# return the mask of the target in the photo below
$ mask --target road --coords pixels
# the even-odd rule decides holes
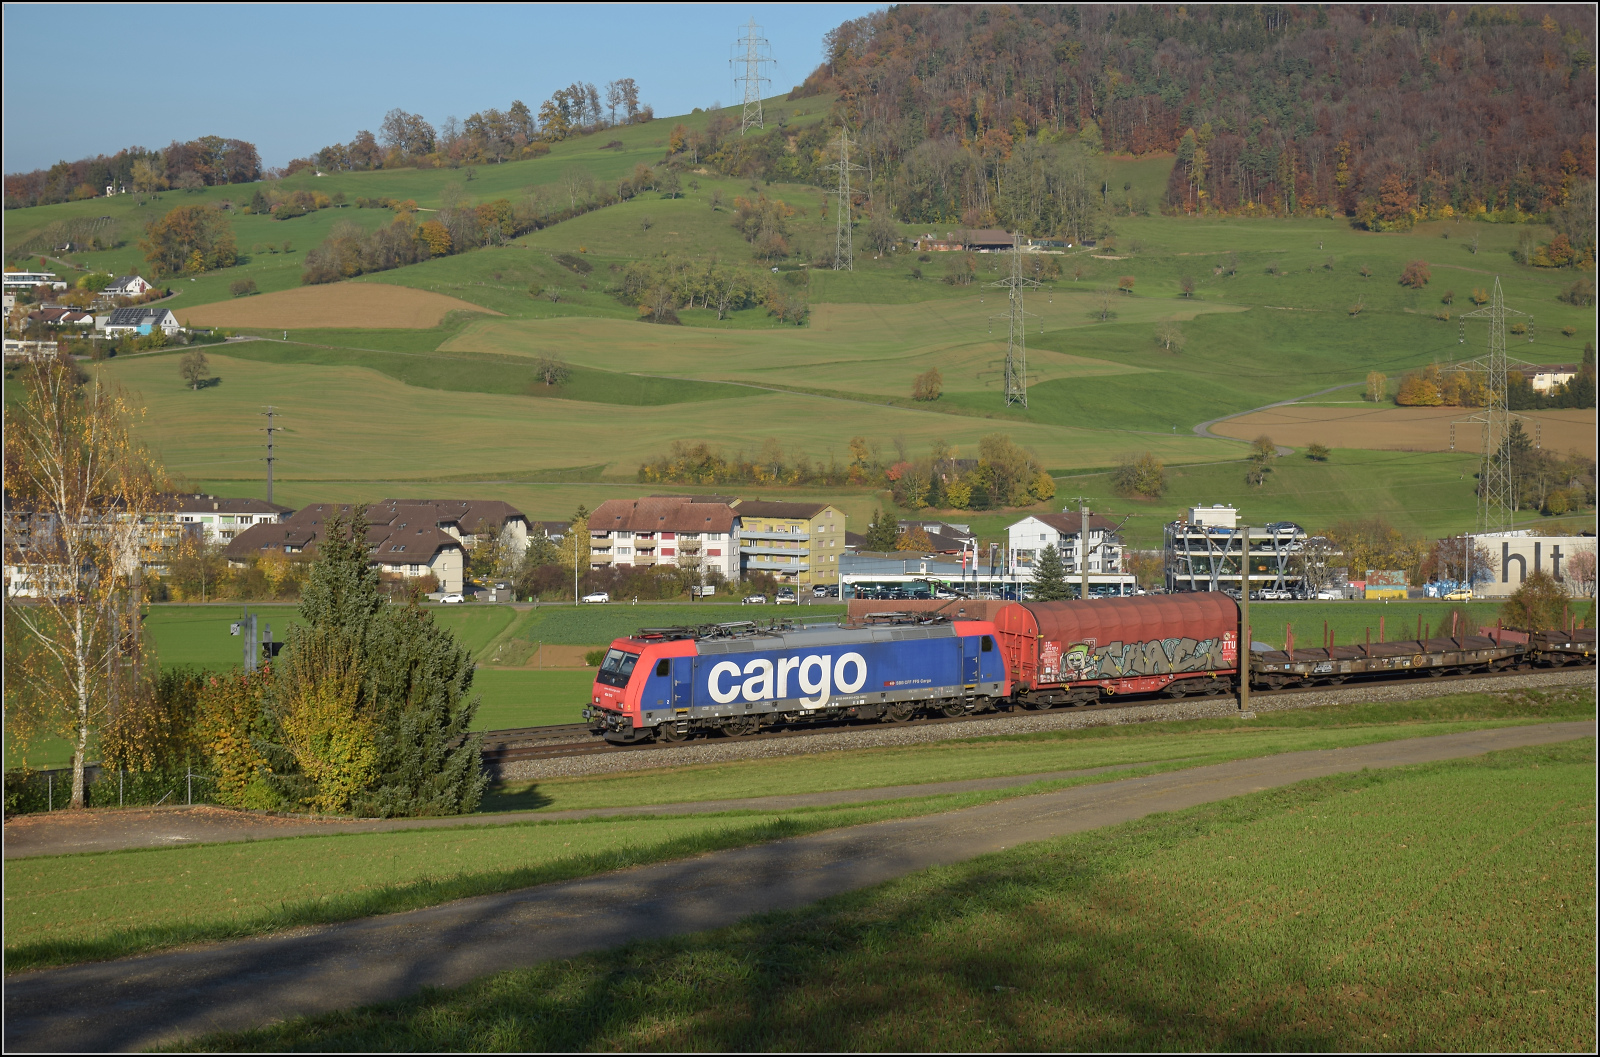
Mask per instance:
[[[172,1044],[210,1030],[239,1028],[408,996],[425,987],[455,987],[494,972],[621,945],[633,940],[679,935],[729,925],[749,915],[803,906],[818,900],[1024,843],[1074,833],[1328,775],[1414,764],[1595,736],[1596,723],[1587,721],[1505,728],[1326,751],[1292,753],[1069,789],[937,815],[871,824],[338,925],[247,941],[208,945],[128,959],[19,974],[6,978],[4,1043],[7,1051],[94,1051],[143,1049]]]

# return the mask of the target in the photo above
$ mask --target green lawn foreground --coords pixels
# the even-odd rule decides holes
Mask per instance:
[[[487,799],[487,810],[643,804],[915,783],[1137,763],[1128,770],[991,791],[776,812],[729,812],[714,815],[547,820],[484,826],[306,837],[8,860],[4,867],[7,970],[113,957],[187,943],[258,935],[307,924],[348,920],[844,826],[950,810],[1060,788],[1261,755],[1595,715],[1592,690],[1574,690],[1510,695],[1463,695],[1408,704],[1345,706],[1272,714],[1241,728],[1236,720],[1144,725],[999,738],[557,781]]]
[[[1588,740],[1410,767],[1336,776],[1021,847],[714,931],[501,973],[456,990],[434,990],[394,1003],[188,1041],[183,1049],[355,1051],[1111,1051],[1128,1050],[1593,1051],[1595,1047],[1594,741]]]

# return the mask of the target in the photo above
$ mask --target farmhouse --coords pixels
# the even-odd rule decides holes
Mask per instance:
[[[368,524],[366,541],[371,563],[384,574],[409,580],[432,576],[443,592],[458,592],[463,589],[466,551],[455,522],[447,515],[443,519],[433,503],[406,504],[392,501],[367,507]],[[350,504],[313,504],[279,522],[258,523],[238,534],[225,550],[230,565],[242,566],[251,558],[270,554],[313,555],[331,516],[350,517],[353,509]]]
[[[108,298],[126,297],[133,298],[142,296],[155,287],[138,275],[121,276],[102,290],[102,296]]]
[[[130,307],[116,309],[107,317],[103,329],[108,336],[130,334],[149,335],[157,326],[169,336],[183,328],[170,310],[163,309]]]
[[[610,500],[601,504],[589,518],[591,569],[664,565],[719,573],[729,581],[740,578],[739,518],[723,496],[653,496],[636,500]]]

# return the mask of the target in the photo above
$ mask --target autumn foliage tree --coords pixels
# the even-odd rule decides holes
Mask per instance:
[[[942,394],[942,375],[937,367],[932,367],[916,376],[913,382],[912,391],[913,400],[931,402],[939,399]]]
[[[1427,285],[1431,278],[1431,271],[1427,262],[1423,260],[1412,260],[1406,265],[1399,281],[1401,285],[1419,289]]]
[[[142,521],[161,489],[161,470],[132,439],[130,426],[136,411],[124,395],[105,386],[83,386],[75,365],[64,359],[31,365],[21,380],[21,399],[6,407],[4,441],[6,500],[5,542],[12,581],[5,600],[8,743],[14,753],[52,737],[64,740],[72,749],[72,806],[84,807],[86,756],[116,701],[137,691],[128,681],[139,666],[139,577],[145,529]]]
[[[147,225],[145,238],[139,244],[156,275],[186,274],[231,267],[237,262],[237,248],[234,234],[225,214],[220,209],[210,206],[194,205],[177,207]]]

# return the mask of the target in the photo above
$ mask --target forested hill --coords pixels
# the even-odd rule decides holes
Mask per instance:
[[[836,112],[859,131],[864,163],[902,220],[1040,228],[1061,224],[1060,210],[1040,209],[1038,189],[1052,179],[1050,143],[1062,139],[1113,153],[1171,152],[1177,157],[1165,197],[1151,209],[1251,213],[1343,213],[1376,228],[1454,212],[1547,213],[1595,175],[1595,13],[1590,5],[1418,6],[1196,5],[901,5],[842,25],[827,37],[828,59],[792,97],[836,91]]]

